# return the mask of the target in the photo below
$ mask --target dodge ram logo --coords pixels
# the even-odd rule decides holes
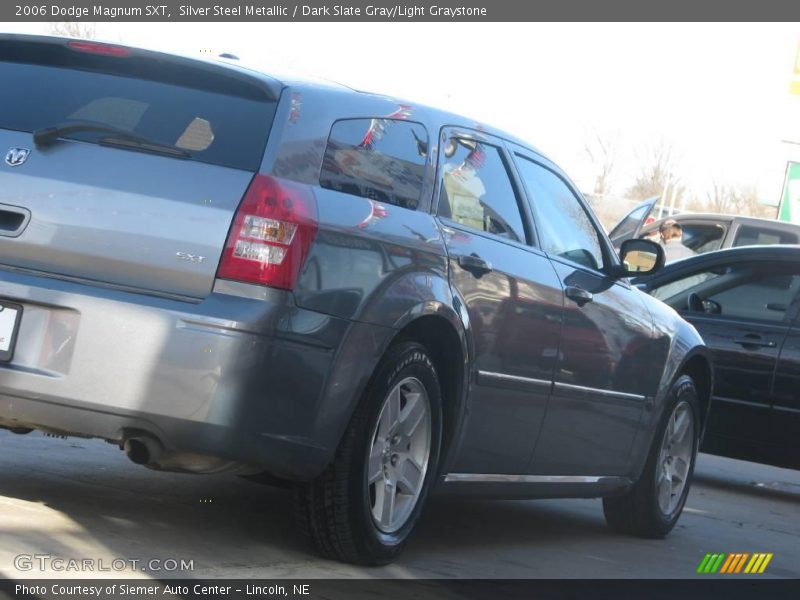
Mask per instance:
[[[18,166],[24,163],[30,154],[30,149],[15,147],[11,147],[5,155],[5,162],[10,166]]]

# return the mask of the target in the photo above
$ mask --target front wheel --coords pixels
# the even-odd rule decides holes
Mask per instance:
[[[389,563],[401,552],[416,522],[436,474],[441,443],[442,421],[441,395],[436,371],[424,347],[414,342],[403,342],[391,348],[380,364],[346,431],[332,464],[314,481],[296,487],[297,520],[302,533],[317,551],[325,557],[364,565],[377,565]]]
[[[691,483],[699,442],[700,427],[698,394],[693,379],[683,374],[674,383],[670,391],[664,416],[652,444],[646,465],[642,474],[631,490],[623,495],[604,498],[603,503],[604,512],[607,522],[612,529],[648,538],[661,538],[668,534],[675,525],[684,507]]]

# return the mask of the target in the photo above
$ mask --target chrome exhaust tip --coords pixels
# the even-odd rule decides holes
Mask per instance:
[[[125,440],[123,448],[126,455],[133,463],[141,465],[149,465],[154,463],[162,453],[162,449],[161,445],[157,440],[145,437],[133,437]]]

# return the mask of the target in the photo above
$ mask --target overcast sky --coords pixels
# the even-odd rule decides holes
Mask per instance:
[[[520,24],[356,23],[156,24],[98,23],[98,38],[193,54],[204,50],[233,52],[247,62],[282,71],[316,75],[356,87],[443,107],[495,125],[528,140],[563,166],[586,192],[591,190],[596,173],[586,159],[584,145],[596,132],[619,148],[614,190],[622,194],[630,185],[641,155],[648,145],[663,140],[675,149],[680,177],[701,194],[714,178],[731,184],[756,184],[763,200],[778,201],[787,155],[782,139],[800,139],[800,97],[790,97],[788,90],[800,34],[800,24]],[[48,24],[1,24],[0,30],[46,33]]]

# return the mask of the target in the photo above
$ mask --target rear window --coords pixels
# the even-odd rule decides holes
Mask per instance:
[[[338,191],[412,209],[419,205],[428,157],[428,137],[426,129],[420,124],[404,120],[388,118],[339,120],[333,125],[326,149],[320,179],[320,186]]]
[[[275,103],[265,98],[249,97],[131,77],[36,64],[0,62],[0,104],[4,109],[0,114],[0,128],[27,132],[77,121],[87,121],[119,128],[157,143],[175,146],[188,152],[192,160],[254,171],[260,163],[275,110]],[[74,132],[63,137],[88,142],[99,141],[105,134],[94,132]]]
[[[738,229],[733,246],[762,245],[785,244],[798,244],[798,239],[797,234],[754,226],[742,226]]]

